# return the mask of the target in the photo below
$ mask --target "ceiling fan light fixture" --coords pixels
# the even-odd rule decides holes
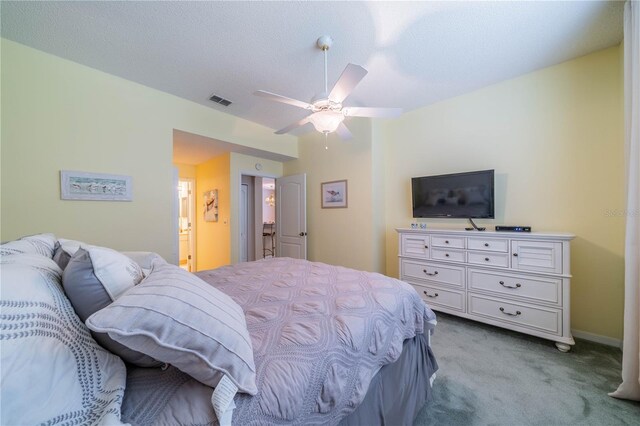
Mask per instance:
[[[313,125],[318,132],[325,133],[330,133],[334,132],[343,121],[345,117],[341,112],[339,112],[328,110],[323,111],[319,111],[309,116],[309,120]]]
[[[349,63],[345,68],[331,90],[328,89],[327,63],[327,53],[333,42],[329,36],[322,36],[317,41],[316,46],[324,52],[324,91],[313,97],[310,103],[297,100],[292,98],[261,90],[254,92],[255,95],[310,111],[309,115],[294,123],[275,132],[277,134],[284,134],[308,123],[312,123],[316,131],[325,134],[325,142],[329,133],[336,132],[341,139],[348,140],[354,137],[343,122],[346,116],[354,117],[385,118],[398,117],[403,110],[396,108],[344,107],[343,106],[344,100],[349,97],[352,92],[359,83],[367,74],[367,70],[361,66]]]

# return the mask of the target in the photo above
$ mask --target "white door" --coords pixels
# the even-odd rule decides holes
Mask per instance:
[[[247,234],[248,226],[248,185],[242,183],[241,187],[240,206],[240,262],[248,262],[248,232]]]
[[[306,174],[299,174],[276,179],[276,255],[279,257],[288,257],[300,259],[307,259],[306,198]]]

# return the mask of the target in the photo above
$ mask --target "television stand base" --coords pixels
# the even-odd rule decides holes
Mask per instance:
[[[479,227],[473,222],[472,218],[468,218],[469,222],[471,223],[472,227],[468,227],[464,229],[467,231],[474,231],[472,230],[480,231],[484,231],[487,229],[484,227]]]

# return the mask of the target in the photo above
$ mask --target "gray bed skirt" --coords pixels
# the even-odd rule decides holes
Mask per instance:
[[[428,339],[426,335],[420,334],[415,337],[404,342],[403,352],[396,362],[384,366],[372,380],[364,400],[356,410],[340,422],[340,426],[373,425],[412,425],[417,414],[432,397],[432,392],[430,380],[437,370],[438,366],[432,351],[428,344]]]
[[[372,380],[362,404],[339,423],[343,426],[368,425],[411,425],[417,414],[432,396],[430,380],[438,367],[425,334],[420,334],[404,342],[402,353],[396,362],[382,367]],[[122,409],[122,421],[129,423],[133,426],[160,425],[217,425],[210,401],[212,389],[201,384],[173,367],[164,371],[158,368],[144,368],[128,366],[127,383]]]

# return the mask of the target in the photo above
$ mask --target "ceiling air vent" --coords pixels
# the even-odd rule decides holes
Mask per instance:
[[[209,99],[214,102],[224,106],[227,107],[232,104],[232,102],[228,100],[214,94]]]

